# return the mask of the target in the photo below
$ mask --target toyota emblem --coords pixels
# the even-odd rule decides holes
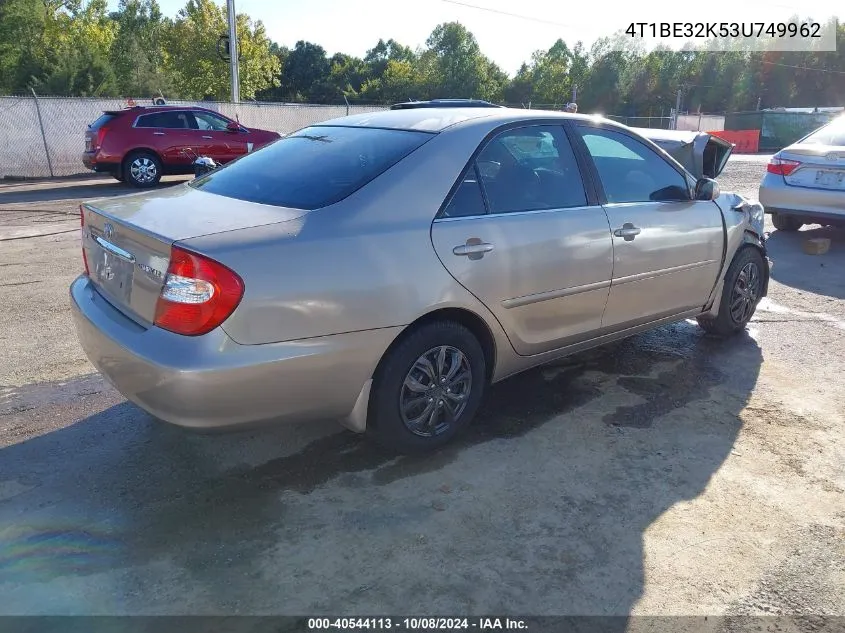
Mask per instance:
[[[114,228],[112,224],[107,222],[104,226],[104,234],[105,238],[110,240],[113,237],[114,233]]]

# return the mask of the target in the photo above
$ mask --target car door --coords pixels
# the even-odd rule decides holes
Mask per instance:
[[[137,117],[133,127],[141,134],[136,138],[136,142],[143,146],[149,146],[156,151],[166,165],[170,166],[189,165],[193,162],[191,156],[185,152],[185,147],[192,147],[196,139],[191,133],[191,124],[185,111],[159,111]]]
[[[633,326],[703,306],[715,283],[721,267],[724,247],[724,231],[721,211],[714,201],[697,201],[693,199],[694,184],[685,172],[643,141],[623,130],[584,122],[576,126],[591,164],[613,235],[614,263],[613,278],[602,327],[615,330]]]
[[[500,131],[481,147],[432,226],[432,239],[436,252],[453,277],[486,305],[503,326],[516,352],[522,355],[538,354],[589,338],[600,328],[612,274],[612,242],[605,212],[585,186],[569,140],[561,125],[523,125]]]
[[[192,111],[206,148],[204,155],[212,158],[218,163],[226,163],[239,157],[251,150],[243,133],[229,130],[230,121],[222,116],[207,111]]]

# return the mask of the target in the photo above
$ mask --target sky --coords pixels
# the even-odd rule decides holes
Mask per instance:
[[[383,0],[235,0],[237,12],[263,21],[272,40],[291,47],[299,40],[311,41],[324,47],[329,55],[339,52],[361,56],[381,39],[392,38],[412,48],[422,46],[433,28],[445,21],[459,21],[474,34],[483,52],[512,76],[524,61],[528,61],[534,51],[547,49],[560,37],[571,46],[580,39],[587,47],[598,38],[626,28],[632,22],[732,22],[737,21],[756,22],[785,20],[796,14],[821,21],[835,15],[845,16],[845,4],[840,0],[814,0],[810,3],[785,0],[716,0],[692,3],[662,0],[607,0],[600,2],[579,0]],[[185,0],[159,0],[164,13],[172,17],[185,4]],[[225,6],[225,0],[215,1]],[[109,2],[116,7],[117,0]]]

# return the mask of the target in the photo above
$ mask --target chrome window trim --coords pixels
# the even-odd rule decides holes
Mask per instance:
[[[546,209],[534,209],[509,212],[502,212],[472,215],[471,216],[449,217],[436,217],[432,223],[451,222],[463,220],[473,220],[487,218],[507,217],[551,213],[562,213],[577,210],[589,210],[594,209],[603,210],[602,205],[578,205],[569,207],[558,207]]]

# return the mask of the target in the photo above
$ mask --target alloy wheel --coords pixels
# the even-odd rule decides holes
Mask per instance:
[[[453,346],[440,346],[428,350],[417,359],[407,374],[402,385],[399,401],[400,413],[404,424],[412,433],[424,437],[436,436],[446,431],[465,410],[472,387],[472,370],[469,360],[463,352]]]
[[[760,273],[757,264],[753,262],[748,262],[742,268],[735,282],[730,301],[730,313],[734,323],[743,324],[749,320],[756,306],[760,292]]]
[[[154,181],[157,175],[157,167],[155,162],[146,157],[139,157],[132,161],[130,168],[131,175],[134,180],[142,184],[148,184]]]

